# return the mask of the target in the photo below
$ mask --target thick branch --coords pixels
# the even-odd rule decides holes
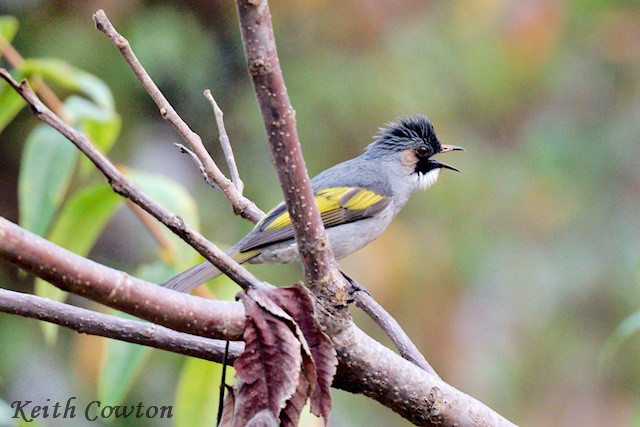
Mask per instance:
[[[266,130],[270,148],[284,197],[291,219],[307,283],[318,299],[321,310],[332,313],[329,324],[322,320],[329,329],[337,328],[349,318],[346,308],[348,297],[345,282],[339,272],[325,233],[323,224],[314,201],[314,196],[312,191],[297,135],[295,113],[288,96],[278,58],[267,0],[237,0],[236,2],[245,55],[250,76],[252,80]]]
[[[132,183],[90,142],[85,135],[77,131],[64,122],[43,104],[25,81],[17,83],[5,69],[0,69],[0,77],[4,78],[23,98],[31,107],[32,112],[41,120],[48,124],[62,134],[81,150],[108,179],[109,183],[115,192],[129,199],[161,222],[190,245],[233,280],[244,288],[252,288],[264,286],[264,284],[229,256],[206,239],[192,227],[185,223],[183,219],[164,208],[145,194]]]
[[[89,310],[31,295],[0,289],[0,312],[18,315],[53,323],[86,334],[95,335],[147,346],[202,359],[221,363],[224,357],[225,341],[206,338],[178,332],[155,324],[122,318]],[[238,343],[232,343],[229,348],[229,355],[232,362],[243,352],[243,345]]]
[[[155,84],[135,55],[126,39],[116,31],[103,10],[98,10],[93,17],[97,28],[104,33],[119,50],[137,78],[157,105],[163,118],[170,123],[199,159],[207,173],[231,204],[235,213],[250,220],[255,223],[264,213],[251,201],[244,197],[235,185],[229,180],[223,174],[207,152],[199,135],[192,131],[177,113]]]
[[[5,259],[64,290],[178,331],[211,338],[238,340],[242,339],[245,319],[242,304],[234,302],[207,300],[172,291],[144,281],[86,259],[64,249],[0,217],[0,257]]]
[[[352,325],[333,338],[340,364],[332,386],[348,391],[366,395],[398,413],[403,417],[417,425],[460,426],[513,426],[513,424],[482,403],[451,386],[400,357]]]

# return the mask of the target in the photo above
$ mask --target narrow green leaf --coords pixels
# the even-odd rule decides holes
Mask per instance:
[[[65,138],[47,125],[40,124],[33,129],[27,138],[21,160],[21,167],[18,182],[19,207],[20,211],[20,224],[27,229],[39,235],[44,235],[49,227],[55,213],[62,202],[72,175],[78,154],[77,149]]]
[[[220,364],[194,358],[188,358],[183,367],[177,389],[176,396],[175,427],[196,427],[215,426],[222,369]],[[228,368],[227,378],[233,377],[232,368]]]
[[[137,171],[129,170],[125,174],[149,196],[161,205],[172,212],[180,216],[188,223],[195,228],[199,229],[199,220],[197,206],[194,200],[185,188],[176,182],[164,176]],[[193,265],[195,255],[193,250],[189,250],[187,245],[178,237],[164,227],[161,229],[165,233],[172,245],[171,255],[174,260],[174,265],[179,269],[185,269]]]
[[[50,241],[82,256],[87,255],[98,237],[123,200],[120,196],[114,193],[106,183],[99,183],[74,194],[64,206],[48,237]],[[67,293],[40,279],[36,279],[35,286],[35,294],[57,301],[64,301]],[[57,326],[43,321],[42,325],[46,340],[51,345],[57,338]]]
[[[106,110],[114,110],[114,102],[113,97],[109,88],[103,81],[93,75],[75,67],[62,60],[51,58],[44,59],[28,59],[24,61],[20,68],[27,76],[38,75],[65,88],[83,93],[94,101],[97,105]]]
[[[19,26],[19,22],[15,17],[9,16],[0,16],[0,37],[10,44],[18,30]],[[2,54],[0,51],[0,58]]]
[[[1,81],[0,84],[0,132],[4,129],[26,105],[25,101],[5,81]]]

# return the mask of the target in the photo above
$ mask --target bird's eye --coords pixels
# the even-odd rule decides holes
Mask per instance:
[[[420,157],[425,157],[429,155],[430,153],[430,152],[429,148],[425,145],[420,145],[416,150],[417,155]]]

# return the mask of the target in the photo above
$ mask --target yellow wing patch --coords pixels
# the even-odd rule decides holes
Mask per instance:
[[[362,188],[352,187],[335,187],[326,189],[320,190],[315,194],[315,201],[321,215],[341,208],[353,211],[363,210],[384,199],[385,197],[374,192]],[[288,226],[291,222],[289,213],[285,211],[271,222],[264,230],[273,230]]]
[[[374,192],[364,189],[359,189],[351,197],[343,202],[342,207],[349,210],[363,210],[368,208],[378,202],[384,199],[385,197]]]
[[[285,211],[285,212],[273,220],[265,229],[266,230],[274,230],[288,225],[292,222],[291,221],[288,211]]]

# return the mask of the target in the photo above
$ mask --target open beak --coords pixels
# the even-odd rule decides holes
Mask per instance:
[[[445,163],[437,161],[438,160],[431,159],[430,162],[433,166],[434,164],[434,168],[440,168],[449,169],[455,171],[460,172],[458,169]]]
[[[442,144],[441,149],[439,153],[444,153],[454,151],[465,151],[465,149],[461,147],[453,145],[446,145]],[[461,172],[456,168],[451,166],[445,163],[437,161],[438,160],[431,159],[432,164],[436,165],[436,167],[440,168],[449,169],[454,171]]]

